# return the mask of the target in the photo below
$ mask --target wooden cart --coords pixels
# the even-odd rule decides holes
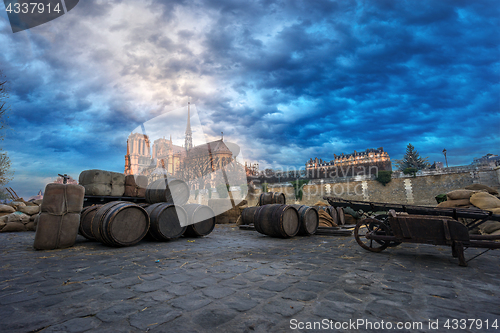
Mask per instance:
[[[468,266],[464,254],[464,248],[486,248],[486,251],[500,248],[500,242],[494,242],[500,239],[500,235],[469,235],[470,230],[489,220],[500,221],[500,215],[495,215],[490,212],[476,209],[435,208],[419,206],[402,205],[343,200],[339,198],[325,197],[332,206],[351,207],[356,210],[372,211],[389,210],[388,214],[380,215],[375,218],[366,218],[357,223],[354,232],[354,236],[358,244],[365,249],[374,252],[380,252],[390,246],[396,246],[404,242],[451,246],[453,256],[458,257],[460,266]],[[466,226],[455,220],[459,217],[474,219]],[[396,208],[400,212],[409,213],[406,215],[396,215]],[[476,256],[467,261],[473,260]]]

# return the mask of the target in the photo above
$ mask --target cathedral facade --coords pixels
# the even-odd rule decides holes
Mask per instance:
[[[212,180],[208,176],[215,171],[229,164],[233,161],[233,155],[222,139],[193,147],[192,138],[192,134],[190,122],[190,109],[188,103],[188,111],[187,124],[185,134],[185,142],[184,146],[180,146],[172,144],[172,136],[168,140],[165,137],[154,140],[151,148],[149,137],[145,134],[133,133],[130,134],[127,141],[127,153],[125,156],[125,175],[143,175],[147,176],[150,182],[160,178],[164,178],[168,176],[173,176],[192,183],[192,188],[196,189],[211,185]],[[205,185],[194,180],[200,178],[204,178]]]

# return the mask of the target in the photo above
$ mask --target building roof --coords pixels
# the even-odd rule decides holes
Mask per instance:
[[[189,152],[190,155],[203,154],[201,155],[221,154],[221,153],[232,154],[231,150],[225,144],[222,139],[214,141],[193,147]]]

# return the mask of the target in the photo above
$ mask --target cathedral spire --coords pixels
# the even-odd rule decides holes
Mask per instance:
[[[188,102],[188,112],[187,125],[185,135],[185,147],[186,151],[189,151],[192,147],[193,146],[192,141],[192,133],[190,123],[190,102]]]

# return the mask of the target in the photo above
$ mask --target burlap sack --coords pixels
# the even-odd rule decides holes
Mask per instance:
[[[19,210],[17,211],[24,213],[28,215],[34,215],[39,213],[40,209],[40,207],[36,205],[32,206],[19,207]]]
[[[135,196],[139,197],[144,198],[146,193],[146,188],[138,188],[137,191],[137,195]]]
[[[111,185],[111,196],[124,196],[125,186],[126,185],[112,184]]]
[[[19,222],[25,224],[29,222],[30,216],[21,212],[14,212],[16,213],[9,214],[7,217],[7,221],[8,223]]]
[[[8,219],[8,215],[9,215],[11,214],[7,214],[0,217],[0,222],[2,222],[6,223]]]
[[[91,170],[86,170],[81,172],[79,176],[79,184],[81,185],[98,184],[111,184],[112,180],[112,176],[110,172],[102,170],[93,169]]]
[[[0,213],[13,213],[17,210],[15,208],[9,205],[5,205],[1,204],[0,207]]]
[[[125,185],[124,189],[124,193],[123,196],[128,197],[136,197],[137,195],[137,188],[134,186],[129,185]]]
[[[463,208],[472,206],[471,205],[471,203],[469,199],[462,199],[458,200],[451,200],[442,202],[436,206],[438,207],[445,208],[450,208],[459,207]]]
[[[125,185],[128,186],[133,186],[141,188],[147,188],[148,183],[148,179],[146,176],[140,175],[128,175],[126,176],[125,177]]]
[[[36,231],[36,227],[34,223],[35,222],[30,222],[25,225],[27,231]]]
[[[498,191],[495,189],[485,185],[479,184],[473,184],[465,187],[465,189],[472,190],[484,190],[490,194],[497,195],[498,195]]]
[[[2,221],[0,221],[0,231],[6,224],[6,223]]]
[[[44,199],[36,199],[38,200],[34,200],[33,203],[39,206],[42,204],[43,200]]]
[[[67,213],[75,213],[80,214],[83,207],[84,194],[85,190],[83,186],[72,184],[61,184],[51,183],[46,185],[45,192],[41,208],[41,212],[46,212],[55,215],[61,215]]]
[[[27,230],[24,224],[20,222],[9,222],[2,228],[1,232],[20,232],[27,231]]]
[[[471,204],[472,204],[477,207],[484,210],[491,210],[496,208],[500,208],[500,199],[488,193],[482,192],[474,194],[473,194],[470,199]]]
[[[25,202],[25,205],[28,206],[38,206],[32,202]]]
[[[476,193],[477,192],[472,190],[458,189],[460,190],[455,190],[447,193],[447,200],[452,200],[469,199],[472,194]]]
[[[37,215],[38,217],[38,214],[37,214],[33,215],[31,215],[30,218],[30,222],[34,221]]]
[[[492,233],[489,235],[500,235],[500,230],[497,230]]]
[[[10,203],[7,205],[11,205],[9,206],[16,208],[14,209],[18,210],[18,207],[23,207],[27,205],[23,202],[17,201],[15,201]]]
[[[493,208],[495,209],[490,209],[491,212],[496,215],[500,215],[500,208]]]
[[[52,215],[47,213],[40,214],[35,236],[34,247],[35,249],[44,250],[58,249],[73,246],[77,236],[80,219],[80,214],[68,214],[61,216]]]
[[[500,230],[500,222],[494,221],[486,221],[486,222],[479,226],[479,228],[482,234],[490,234],[498,230]]]
[[[112,192],[112,189],[110,184],[100,184],[96,183],[94,184],[89,184],[83,185],[85,189],[85,195],[104,196],[110,196]]]

